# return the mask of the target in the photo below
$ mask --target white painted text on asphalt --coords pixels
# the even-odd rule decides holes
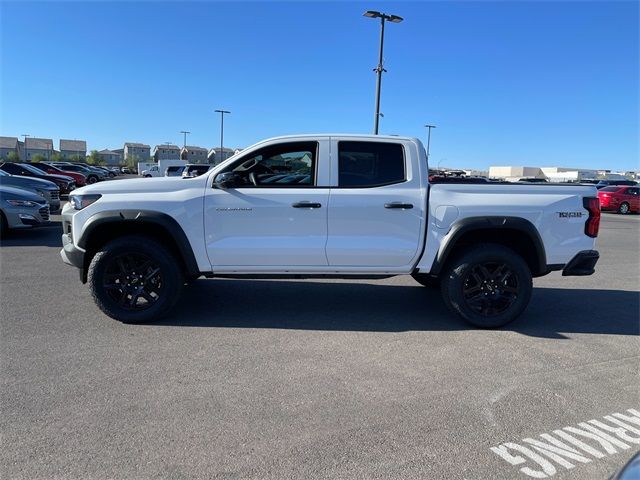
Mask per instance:
[[[576,465],[589,463],[596,459],[628,450],[640,444],[640,410],[629,409],[624,413],[615,413],[604,416],[602,420],[595,419],[579,423],[576,427],[568,426],[549,433],[540,434],[538,438],[524,438],[521,443],[506,442],[490,449],[511,465],[520,467],[519,471],[532,478],[543,479],[555,475],[559,469],[574,469]]]

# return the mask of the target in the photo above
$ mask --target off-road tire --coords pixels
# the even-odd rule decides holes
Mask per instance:
[[[436,289],[440,288],[441,284],[440,278],[436,277],[426,274],[414,273],[410,276],[417,282],[423,286],[432,289]]]
[[[472,325],[482,328],[495,328],[503,326],[516,319],[526,308],[530,300],[532,292],[532,277],[530,269],[524,259],[512,250],[502,245],[486,243],[472,246],[457,254],[446,266],[444,274],[441,278],[441,292],[445,303],[450,310]],[[510,274],[503,280],[502,272]],[[491,275],[485,277],[484,270]],[[495,281],[490,280],[495,273]],[[473,290],[479,285],[478,291]]]
[[[149,237],[138,235],[130,235],[113,240],[104,245],[93,257],[87,270],[87,282],[94,301],[105,314],[124,323],[145,323],[154,321],[169,313],[177,301],[184,282],[184,276],[179,263],[169,251],[159,243]],[[107,279],[121,274],[112,273],[119,259],[148,259],[151,263],[146,272],[141,272],[137,287],[146,290],[147,284],[143,277],[149,270],[159,269],[159,273],[151,280],[156,282],[151,293],[145,292],[147,296],[158,295],[153,303],[147,302],[141,293],[135,300],[136,306],[125,307],[113,298],[136,286],[121,282],[128,282],[121,276],[116,280],[122,288],[113,289],[113,285],[107,287]],[[123,293],[125,305],[133,298],[135,294]],[[140,299],[151,305],[135,310]],[[127,260],[130,266],[136,262]]]

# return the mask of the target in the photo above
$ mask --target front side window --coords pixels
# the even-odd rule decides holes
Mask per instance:
[[[291,142],[265,147],[239,159],[227,168],[223,173],[232,172],[236,174],[238,187],[296,187],[313,186],[315,182],[316,161],[318,142]]]
[[[370,142],[356,141],[339,141],[338,147],[339,177],[338,182],[340,187],[349,188],[375,187],[399,183],[406,180],[405,163],[403,145],[396,143]]]

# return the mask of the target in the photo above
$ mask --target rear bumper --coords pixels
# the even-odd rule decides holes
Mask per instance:
[[[574,256],[564,268],[562,271],[562,276],[583,276],[592,275],[595,271],[595,266],[599,258],[599,252],[594,250],[586,250],[580,252]]]

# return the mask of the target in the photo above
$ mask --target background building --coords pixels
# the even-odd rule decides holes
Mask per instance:
[[[18,139],[17,137],[0,137],[0,158],[4,160],[9,159],[9,154],[13,152],[16,156],[20,155]]]
[[[151,159],[150,150],[150,146],[145,144],[139,143],[128,142],[124,144],[124,160],[126,161],[131,158],[136,158],[138,161],[147,162]]]
[[[181,157],[180,149],[178,146],[170,144],[163,144],[161,145],[156,145],[154,149],[153,157],[156,162],[160,160],[179,160]]]
[[[60,139],[59,141],[60,155],[66,160],[78,157],[84,161],[86,158],[86,153],[87,149],[86,145],[86,141],[82,140],[70,140]]]
[[[34,157],[39,156],[43,157],[47,160],[50,160],[54,152],[53,147],[53,140],[49,139],[32,137],[26,137],[24,144],[24,159],[27,161],[31,161]]]
[[[98,152],[98,154],[102,160],[106,162],[107,165],[112,166],[117,166],[121,164],[122,160],[122,156],[118,152],[106,149],[105,149]]]
[[[189,163],[193,163],[206,164],[208,161],[208,152],[206,148],[194,146],[186,146],[181,149],[180,156],[181,159],[186,161]]]
[[[207,162],[216,165],[237,153],[241,151],[241,149],[233,149],[224,147],[222,153],[219,147],[209,150],[207,157]]]
[[[545,179],[545,175],[539,167],[513,166],[491,166],[489,169],[489,177],[494,178],[517,181],[519,179],[524,177],[528,178]]]

